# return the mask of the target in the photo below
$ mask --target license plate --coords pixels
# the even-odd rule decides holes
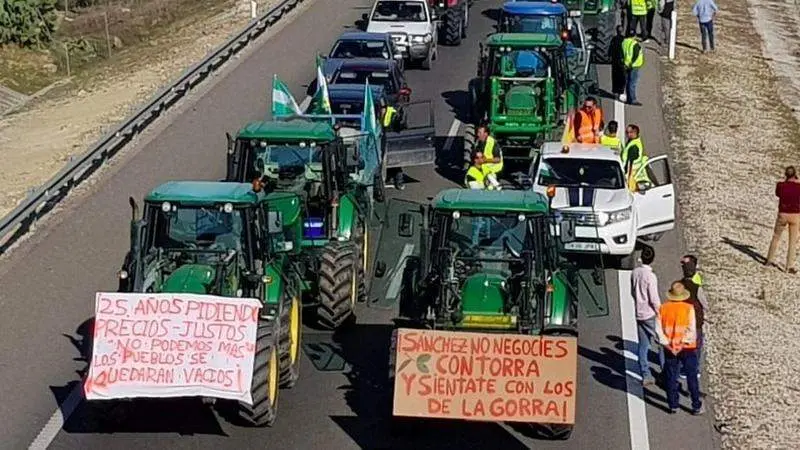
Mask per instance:
[[[564,245],[565,250],[586,251],[600,251],[600,243],[575,242],[571,242]]]

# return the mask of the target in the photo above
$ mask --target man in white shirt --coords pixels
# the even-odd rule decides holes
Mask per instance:
[[[651,385],[655,383],[655,379],[651,376],[648,357],[651,340],[659,341],[656,330],[656,322],[661,303],[658,291],[658,284],[657,277],[651,266],[655,255],[652,247],[645,247],[640,255],[642,263],[631,272],[631,291],[635,301],[638,338],[638,357],[641,377],[644,385]],[[659,358],[659,370],[663,370],[664,364],[664,357],[663,348],[657,343]]]

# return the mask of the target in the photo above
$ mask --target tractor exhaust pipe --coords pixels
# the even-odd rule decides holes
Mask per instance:
[[[139,216],[139,209],[137,204],[134,198],[132,196],[130,197],[129,198],[129,205],[131,206],[132,214],[132,221],[136,221]]]

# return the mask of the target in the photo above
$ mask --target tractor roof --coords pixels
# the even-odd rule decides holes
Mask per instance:
[[[548,201],[543,195],[530,190],[505,190],[497,191],[477,190],[458,188],[451,188],[440,192],[433,200],[434,208],[441,210],[460,210],[504,213],[509,212],[532,213],[548,213]]]
[[[252,204],[257,203],[260,199],[259,195],[253,191],[253,186],[249,183],[220,182],[206,181],[171,181],[160,185],[150,192],[144,199],[148,202],[162,202],[166,201],[189,204],[212,204],[221,203]]]
[[[515,49],[521,49],[535,47],[559,47],[565,45],[564,42],[557,33],[497,33],[491,35],[487,40],[487,46],[494,47],[506,46]]]
[[[239,131],[237,137],[245,139],[261,139],[279,141],[293,141],[308,140],[318,142],[326,142],[335,140],[336,137],[335,132],[330,123],[315,121],[296,117],[291,119],[255,122],[249,123]]]
[[[560,16],[569,14],[567,9],[562,3],[556,3],[536,1],[508,1],[503,6],[503,11],[508,14],[539,16]]]

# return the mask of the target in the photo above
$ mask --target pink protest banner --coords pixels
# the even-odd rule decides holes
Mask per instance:
[[[88,374],[84,383],[85,397],[90,400],[148,397],[158,398],[196,396],[230,399],[252,404],[251,388],[258,318],[261,303],[256,299],[187,294],[109,293],[96,293],[93,353]]]

